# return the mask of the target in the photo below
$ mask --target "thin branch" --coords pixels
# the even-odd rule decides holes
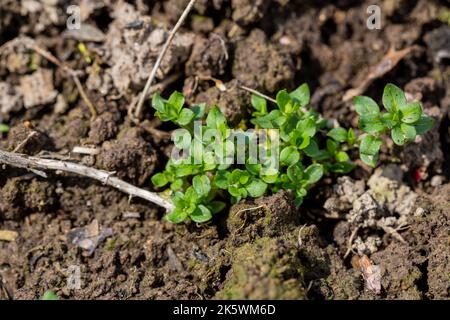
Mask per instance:
[[[358,225],[352,232],[349,239],[348,240],[347,246],[347,250],[344,256],[344,259],[352,252],[353,248],[353,242],[360,228]]]
[[[183,23],[196,1],[197,0],[190,0],[184,11],[174,27],[170,33],[168,38],[165,43],[161,51],[151,72],[141,96],[136,108],[135,113],[136,119],[141,117],[143,107],[147,94],[151,87],[153,81],[155,77],[161,63],[176,33]]]
[[[14,153],[18,152],[21,148],[25,146],[31,138],[37,134],[37,132],[35,131],[31,131],[26,138],[15,147],[13,151]]]
[[[97,115],[96,109],[88,97],[75,71],[63,63],[57,58],[49,52],[41,48],[35,44],[33,44],[29,47],[33,50],[38,54],[42,56],[54,64],[61,68],[68,74],[71,76],[79,92],[82,99],[88,107],[92,117],[95,118]]]
[[[259,96],[271,102],[276,104],[277,103],[276,100],[264,94],[259,92],[256,90],[243,85],[238,85],[238,87],[244,90]]]
[[[76,163],[58,160],[48,159],[17,154],[0,150],[0,163],[4,163],[13,167],[22,168],[32,171],[39,170],[48,170],[68,172],[91,178],[102,182],[119,190],[128,194],[132,197],[138,197],[149,201],[164,208],[168,211],[174,210],[174,205],[169,201],[152,192],[138,188],[113,176],[108,172],[92,168]]]

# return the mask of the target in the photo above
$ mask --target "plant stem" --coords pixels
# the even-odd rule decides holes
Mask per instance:
[[[0,163],[6,164],[12,166],[12,167],[23,168],[34,172],[38,170],[48,170],[68,172],[95,179],[126,193],[133,197],[138,197],[149,201],[164,208],[168,211],[174,210],[174,205],[169,201],[152,192],[138,188],[111,175],[111,173],[71,162],[51,159],[45,159],[37,157],[24,155],[0,150]]]

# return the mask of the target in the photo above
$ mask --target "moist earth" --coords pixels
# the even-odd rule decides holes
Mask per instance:
[[[305,81],[312,87],[312,107],[344,126],[357,126],[355,113],[345,94],[363,87],[363,94],[379,98],[387,81],[404,88],[408,97],[422,100],[424,112],[436,119],[436,128],[401,150],[388,140],[381,151],[379,168],[372,169],[362,165],[347,176],[330,176],[311,190],[306,202],[297,209],[290,193],[282,192],[229,206],[209,223],[174,225],[163,219],[164,211],[150,203],[133,198],[91,179],[55,172],[44,178],[27,171],[0,166],[0,299],[39,299],[48,289],[65,299],[450,299],[450,127],[450,30],[448,1],[297,1],[199,0],[170,47],[153,84],[166,97],[174,90],[183,91],[189,104],[217,105],[233,125],[244,127],[250,111],[250,96],[241,86],[251,87],[273,97],[280,88],[291,90]],[[173,0],[146,2],[80,0],[82,30],[67,31],[65,10],[71,1],[5,1],[0,3],[0,123],[9,125],[9,132],[0,134],[0,149],[26,154],[75,161],[101,169],[137,186],[152,190],[150,177],[164,167],[171,144],[164,134],[174,129],[155,120],[148,104],[145,109],[146,122],[139,126],[129,119],[128,108],[136,101],[168,34],[189,0]],[[98,115],[93,118],[71,77],[63,70],[31,49],[36,45],[47,50],[76,72]],[[381,30],[369,30],[366,26],[368,5],[379,4],[383,17]],[[94,150],[90,155],[71,153],[77,145]],[[379,76],[366,83],[369,73],[375,70]],[[80,282],[73,283],[74,270],[79,270]],[[389,58],[393,51],[397,60]]]

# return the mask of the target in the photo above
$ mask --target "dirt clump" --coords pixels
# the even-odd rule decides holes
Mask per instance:
[[[5,82],[0,82],[0,103],[1,107],[0,112],[3,117],[8,117],[11,112],[21,111],[23,105],[22,96],[19,87],[11,85]]]
[[[220,35],[212,34],[207,38],[197,38],[194,43],[191,55],[189,59],[186,63],[186,76],[194,76],[196,75],[206,77],[219,77],[223,75],[229,58],[227,45],[224,39],[219,36]]]
[[[52,71],[47,69],[39,69],[32,74],[25,76],[21,78],[21,89],[24,100],[24,104],[25,108],[30,108],[36,106],[48,104],[54,101],[58,93],[54,90],[52,78]]]
[[[150,143],[142,138],[142,131],[137,128],[131,128],[120,135],[118,139],[104,142],[97,158],[97,163],[100,168],[112,172],[116,172],[118,177],[132,182],[138,185],[144,184],[151,176],[156,165],[156,154]]]
[[[32,180],[22,179],[20,177],[9,179],[6,183],[0,190],[1,199],[0,204],[0,218],[6,220],[18,220],[24,218],[28,213],[35,212],[49,212],[57,204],[56,189],[54,185],[46,181]]]
[[[166,30],[152,26],[150,17],[140,15],[131,4],[123,2],[115,8],[113,14],[114,20],[111,24],[106,36],[105,47],[107,55],[103,57],[104,61],[108,63],[110,67],[105,71],[110,74],[115,87],[119,93],[126,94],[131,88],[142,88],[147,80],[150,71],[168,35]],[[176,35],[166,55],[161,64],[157,78],[161,79],[175,68],[183,63],[188,59],[194,39],[193,34],[179,32]],[[144,22],[142,28],[135,29],[126,27],[128,23],[132,22],[140,19]]]
[[[296,254],[296,247],[287,241],[275,238],[269,238],[261,237],[253,243],[247,243],[235,250],[232,259],[232,264],[231,271],[224,283],[224,288],[216,294],[216,298],[223,299],[306,299],[306,290],[302,282],[302,266]]]
[[[262,30],[255,29],[250,33],[249,37],[237,43],[236,47],[234,60],[232,70],[234,77],[243,84],[249,87],[265,91],[271,93],[282,88],[291,88],[295,73],[295,66],[290,56],[284,53],[274,44],[268,41],[267,37]]]
[[[247,202],[243,202],[233,206],[230,210],[229,216],[227,220],[227,227],[232,239],[235,239],[234,245],[239,245],[250,241],[256,237],[271,237],[281,235],[285,232],[292,229],[295,224],[299,219],[299,214],[292,202],[292,196],[285,192],[281,191],[271,196],[264,197],[255,201]]]
[[[195,98],[195,103],[204,103],[209,106],[218,106],[221,111],[225,116],[230,125],[237,125],[247,114],[247,108],[250,103],[250,95],[238,87],[238,83],[235,79],[230,82],[224,84],[227,90],[223,91],[217,87],[212,87],[203,92],[199,93]]]
[[[117,113],[109,112],[104,112],[93,121],[90,126],[90,130],[88,136],[88,142],[95,144],[100,144],[105,141],[113,138],[117,135],[118,131],[118,126],[120,118],[120,114],[116,112]]]
[[[28,122],[24,122],[12,127],[8,133],[8,137],[6,143],[6,148],[9,150],[30,155],[34,155],[45,149],[50,151],[52,148],[52,141],[47,135],[40,131],[33,128],[32,124]]]
[[[255,1],[245,0],[231,0],[231,6],[233,11],[232,14],[232,19],[238,23],[242,25],[248,25],[262,19],[265,13],[270,5],[271,1],[259,0]]]

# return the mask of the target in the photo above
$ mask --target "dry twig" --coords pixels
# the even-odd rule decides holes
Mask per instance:
[[[190,0],[190,1],[174,27],[170,33],[168,38],[165,43],[154,65],[140,98],[135,111],[135,117],[139,119],[142,113],[143,106],[149,90],[150,90],[153,81],[155,77],[161,63],[167,51],[171,44],[176,33],[183,23],[196,1],[197,0]]]
[[[353,242],[360,228],[358,225],[352,232],[348,241],[347,246],[347,250],[344,256],[344,260],[352,251]]]
[[[244,90],[254,94],[263,98],[271,102],[276,104],[277,103],[276,100],[254,89],[247,87],[243,85],[239,85],[238,87]]]
[[[132,197],[138,197],[147,200],[164,208],[168,211],[174,210],[174,205],[169,201],[152,192],[138,188],[113,176],[108,172],[92,168],[79,164],[71,162],[51,159],[45,159],[37,157],[23,155],[0,150],[0,163],[6,164],[14,167],[27,169],[33,172],[40,170],[49,170],[67,172],[76,174],[98,180],[104,183],[128,194]]]

